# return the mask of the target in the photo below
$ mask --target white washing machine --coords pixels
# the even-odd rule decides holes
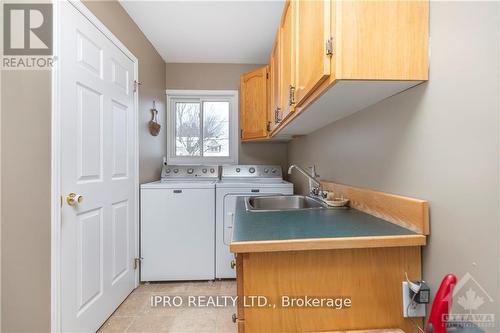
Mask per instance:
[[[229,247],[232,237],[233,221],[237,198],[255,195],[289,195],[293,194],[293,184],[283,180],[281,166],[257,165],[230,165],[222,167],[221,179],[216,185],[216,256],[215,275],[217,279],[232,278],[236,278],[235,270],[231,268],[231,262],[235,256],[230,252]]]
[[[141,185],[141,281],[207,280],[214,280],[215,274],[215,185],[219,178],[219,166],[169,166],[164,164],[162,171],[162,180]]]

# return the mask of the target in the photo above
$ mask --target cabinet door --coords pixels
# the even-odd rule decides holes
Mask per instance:
[[[301,0],[297,0],[295,4],[295,16],[296,27],[295,38],[296,62],[295,78],[296,86],[296,105],[299,106],[330,74],[330,54],[327,49],[327,44],[330,39],[330,0],[319,0],[315,1]]]
[[[279,32],[278,32],[275,44],[272,51],[270,61],[270,76],[269,80],[270,86],[270,98],[269,121],[269,127],[271,131],[279,125],[281,111],[280,90],[280,45]]]
[[[241,92],[240,103],[241,113],[240,111],[241,135],[242,140],[263,138],[267,138],[267,116],[268,112],[267,91],[267,74],[268,70],[267,65],[254,71],[242,75],[240,79],[240,86]]]
[[[338,15],[341,19],[338,26],[339,35],[335,39],[342,43],[336,47],[341,47],[342,53],[338,68],[342,79],[351,80],[428,80],[429,1],[340,1]]]
[[[281,85],[280,90],[281,94],[282,119],[285,119],[294,109],[294,92],[295,88],[294,73],[295,66],[294,33],[294,26],[293,22],[294,16],[294,9],[295,1],[288,1],[285,5],[284,11],[280,28],[280,54],[281,58],[280,65],[280,73],[281,77],[280,81]]]
[[[244,290],[244,284],[243,280],[244,276],[244,258],[249,255],[241,253],[235,255],[236,265],[236,274],[237,300],[237,308],[238,330],[239,333],[244,333],[244,323],[245,316],[244,309],[245,311],[244,298],[245,297]],[[241,322],[243,325],[240,325]]]

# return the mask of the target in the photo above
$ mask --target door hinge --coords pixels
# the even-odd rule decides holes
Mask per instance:
[[[134,258],[134,269],[135,271],[138,267],[139,268],[140,265],[143,259],[142,257],[136,257],[138,258]]]
[[[133,83],[134,89],[134,93],[138,91],[138,88],[141,84],[142,86],[142,83],[136,80],[135,79]]]
[[[281,108],[277,107],[275,110],[275,122],[276,124],[281,122]]]
[[[326,55],[328,56],[332,56],[333,54],[333,38],[331,37],[326,40]]]
[[[289,87],[289,105],[291,106],[295,104],[295,87],[291,85]]]

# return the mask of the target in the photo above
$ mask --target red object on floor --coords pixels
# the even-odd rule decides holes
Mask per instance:
[[[429,319],[426,330],[426,333],[447,333],[446,320],[452,305],[452,301],[453,289],[457,282],[456,276],[452,274],[448,274],[443,279],[434,299],[429,317]]]

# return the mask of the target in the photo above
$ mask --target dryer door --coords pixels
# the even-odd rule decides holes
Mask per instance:
[[[216,252],[216,278],[236,278],[235,270],[231,268],[231,262],[234,258],[234,255],[230,252],[229,248],[232,238],[236,204],[238,198],[255,195],[271,195],[292,194],[293,190],[292,188],[263,188],[253,187],[251,188],[246,188],[234,189],[234,193],[224,193],[223,198],[219,198],[216,200],[222,200],[222,214],[217,213],[218,218],[217,225],[217,235],[218,235]],[[218,202],[218,209],[221,205]]]
[[[276,189],[272,188],[250,188],[246,189],[241,189],[241,193],[237,193],[227,194],[224,198],[224,220],[223,224],[224,232],[223,241],[224,245],[229,246],[232,240],[232,236],[234,220],[237,198],[242,197],[254,196],[261,195],[274,195],[289,194],[281,192]]]
[[[249,194],[229,194],[224,197],[223,233],[223,242],[225,246],[229,246],[231,242],[232,238],[232,233],[234,221],[236,203],[238,198],[247,196]]]

